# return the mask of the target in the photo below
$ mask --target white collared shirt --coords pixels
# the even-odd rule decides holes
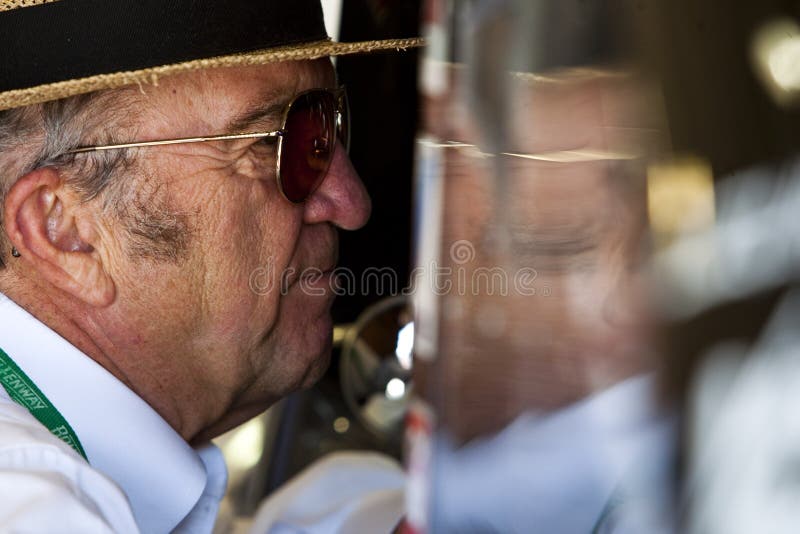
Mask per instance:
[[[436,462],[432,488],[435,504],[432,532],[534,532],[568,534],[609,533],[638,533],[657,534],[670,531],[671,526],[660,513],[667,508],[669,472],[674,442],[674,417],[655,403],[653,375],[638,375],[549,414],[524,413],[496,435],[477,439],[462,447],[456,446],[450,437],[441,434],[434,444]],[[619,497],[626,501],[617,506]]]
[[[4,389],[0,387],[0,496],[0,525],[26,532],[123,532],[165,533],[171,531],[199,533],[211,531],[227,481],[227,471],[220,451],[212,445],[194,451],[150,406],[105,369],[9,299],[0,294],[0,346],[28,376],[71,425],[86,452],[89,464],[68,446],[55,437],[26,410],[10,400]]]

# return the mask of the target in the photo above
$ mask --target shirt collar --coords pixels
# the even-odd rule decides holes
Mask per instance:
[[[0,346],[32,380],[71,425],[82,444],[91,466],[114,480],[128,496],[137,523],[143,532],[170,532],[194,507],[206,487],[207,477],[203,461],[178,433],[143,400],[104,368],[8,298],[0,293]]]

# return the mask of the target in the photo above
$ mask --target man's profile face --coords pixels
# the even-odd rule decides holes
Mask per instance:
[[[337,260],[337,227],[354,229],[364,224],[369,214],[369,199],[341,145],[337,147],[331,167],[321,187],[303,204],[292,204],[281,195],[275,177],[276,146],[255,140],[155,147],[137,155],[144,164],[137,170],[151,206],[164,206],[186,220],[188,244],[186,253],[176,262],[150,261],[126,256],[123,237],[110,263],[119,293],[114,305],[123,330],[111,343],[140,343],[162,356],[159,370],[142,369],[150,381],[184,380],[201,387],[219,404],[218,414],[239,413],[228,426],[253,416],[291,390],[314,383],[326,368],[330,352],[332,323],[329,311],[334,296],[327,276],[314,283],[301,277],[305,273],[333,270]],[[139,139],[171,138],[226,133],[232,122],[245,131],[279,130],[283,107],[298,93],[314,88],[332,88],[337,84],[329,59],[262,66],[211,70],[166,79],[140,99],[144,103]]]
[[[640,135],[652,135],[648,117],[640,115],[643,96],[634,82],[591,78],[580,81],[516,83],[509,153],[526,155],[569,152],[587,149],[610,158],[585,161],[545,161],[512,155],[487,157],[470,149],[446,148],[444,155],[446,207],[444,217],[443,253],[451,253],[447,265],[454,270],[454,280],[463,269],[468,293],[443,296],[443,351],[448,354],[441,373],[450,393],[449,426],[462,440],[499,429],[526,410],[543,411],[555,410],[645,369],[651,334],[641,271],[646,233],[645,159],[625,159],[625,152],[642,148]],[[508,295],[500,295],[497,281],[487,290],[486,278],[476,278],[477,271],[500,267],[508,280]],[[465,122],[463,130],[455,129],[456,140],[478,145],[482,141],[471,133],[483,130]],[[449,247],[462,239],[474,248],[469,262],[460,261]],[[498,157],[502,157],[505,168],[504,188],[495,172]],[[526,269],[529,273],[521,287],[515,287],[515,275]]]

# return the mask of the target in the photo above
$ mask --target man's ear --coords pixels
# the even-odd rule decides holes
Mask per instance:
[[[14,261],[24,261],[27,267],[33,269],[46,281],[76,298],[96,307],[105,307],[114,300],[115,288],[112,278],[106,273],[100,256],[95,250],[91,243],[96,237],[92,220],[87,220],[87,213],[81,206],[77,195],[65,185],[57,170],[50,168],[42,168],[33,171],[19,179],[11,188],[5,198],[4,213],[4,225],[11,242],[22,257]]]

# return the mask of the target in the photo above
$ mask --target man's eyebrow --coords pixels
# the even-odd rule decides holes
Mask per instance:
[[[273,92],[272,98],[262,100],[250,106],[230,120],[226,128],[226,133],[248,133],[256,126],[262,127],[267,124],[275,124],[277,120],[281,117],[283,112],[291,98],[289,95],[282,94],[276,98]]]

